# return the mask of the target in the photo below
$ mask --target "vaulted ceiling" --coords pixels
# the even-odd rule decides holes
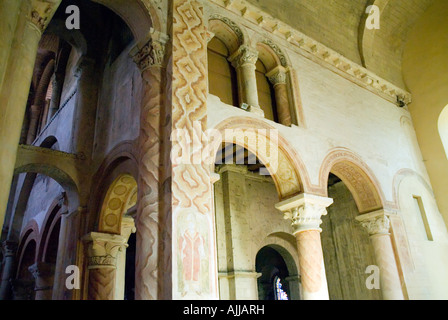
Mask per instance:
[[[422,15],[436,0],[301,0],[245,0],[249,3],[257,7],[301,32],[311,37],[355,62],[360,64],[401,88],[406,89],[402,75],[402,57],[405,44],[410,31]],[[365,22],[367,17],[366,8],[370,5],[376,5],[380,10],[380,30],[370,30],[365,27]]]

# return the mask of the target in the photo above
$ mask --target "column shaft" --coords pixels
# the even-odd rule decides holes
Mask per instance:
[[[247,110],[258,114],[264,116],[264,114],[259,105],[258,93],[256,75],[256,63],[258,59],[258,52],[250,47],[243,45],[229,58],[229,60],[237,71],[238,86],[240,105],[247,104],[250,108]]]
[[[211,179],[210,165],[201,161],[197,161],[197,155],[201,155],[208,142],[199,139],[207,128],[207,43],[207,31],[204,13],[203,1],[193,0],[173,0],[170,20],[173,24],[172,33],[172,83],[169,98],[171,102],[172,113],[171,133],[180,130],[192,140],[200,140],[201,145],[186,156],[189,161],[179,161],[177,155],[173,152],[171,173],[172,261],[172,299],[218,299],[218,284],[217,263],[215,241],[215,227],[213,209],[213,189]],[[172,140],[172,150],[178,150],[182,142]]]
[[[321,217],[327,214],[326,208],[333,203],[333,199],[307,194],[302,194],[283,201],[275,206],[286,215],[283,217],[292,221],[293,233],[297,240],[297,244],[299,259],[301,282],[302,280],[302,298],[305,300],[328,300],[329,296],[324,264],[322,247],[320,234],[322,230],[320,229]]]
[[[275,95],[277,110],[277,114],[279,123],[284,125],[289,127],[292,123],[291,118],[291,114],[290,110],[289,103],[287,88],[287,84],[285,83],[280,83],[275,85],[274,84]]]
[[[161,266],[159,262],[160,246],[159,221],[160,207],[159,203],[161,152],[161,111],[165,106],[163,97],[164,93],[163,87],[165,71],[164,60],[166,36],[158,32],[152,32],[149,39],[144,42],[142,46],[137,46],[132,53],[134,60],[142,72],[143,86],[143,94],[141,106],[140,125],[140,134],[138,139],[139,151],[138,208],[136,222],[137,235],[136,278],[138,278],[135,289],[135,298],[139,300],[151,300],[160,298],[161,293],[159,283],[158,270]]]
[[[390,236],[388,233],[383,235],[374,235],[370,237],[372,245],[373,246],[376,260],[380,269],[380,274],[381,290],[384,300],[404,300],[404,297],[402,289],[396,262]]]
[[[2,228],[15,164],[18,144],[20,139],[22,125],[28,98],[30,86],[38,45],[41,35],[40,30],[25,18],[20,17],[18,29],[14,37],[11,50],[11,56],[6,67],[6,71],[0,94],[0,146],[0,157],[2,164],[0,167],[0,200],[0,229]]]
[[[328,300],[329,298],[322,249],[320,233],[321,232],[314,230],[300,232],[295,234],[297,241],[297,245],[299,256],[299,260],[304,300]]]
[[[43,1],[2,1],[0,6],[2,18],[0,24],[1,47],[0,62],[0,143],[0,157],[2,164],[0,168],[0,221],[0,230],[3,226],[4,219],[17,153],[17,149],[21,134],[21,130],[23,122],[38,46],[42,33],[62,0],[50,1]],[[20,7],[20,13],[16,12]]]
[[[371,242],[374,250],[376,261],[380,270],[380,285],[384,301],[385,300],[404,300],[404,296],[402,288],[396,260],[389,231],[390,231],[390,220],[383,210],[363,215],[356,218],[369,233]]]

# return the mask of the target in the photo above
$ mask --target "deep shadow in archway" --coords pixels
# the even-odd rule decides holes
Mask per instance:
[[[289,301],[290,291],[286,279],[289,275],[286,264],[282,256],[274,249],[268,246],[261,249],[258,253],[256,259],[256,271],[262,274],[258,279],[258,290],[259,300],[284,300],[286,297]],[[280,294],[281,291],[287,294]]]

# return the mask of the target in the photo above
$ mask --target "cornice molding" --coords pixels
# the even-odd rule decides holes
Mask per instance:
[[[356,84],[374,93],[388,101],[401,106],[410,104],[413,98],[409,92],[400,88],[340,54],[308,36],[302,33],[285,23],[275,18],[244,0],[210,0],[210,2],[224,8],[249,22],[258,26],[264,30],[281,38],[296,48],[298,53],[310,59],[324,67],[338,74]]]

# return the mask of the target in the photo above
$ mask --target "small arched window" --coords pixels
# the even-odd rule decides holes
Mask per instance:
[[[238,93],[236,72],[228,60],[229,52],[225,44],[216,37],[213,37],[208,44],[208,67],[209,89],[209,93],[219,97],[221,101],[229,105],[238,106]]]
[[[264,112],[265,118],[273,121],[278,122],[276,107],[275,96],[274,89],[268,78],[266,76],[267,71],[265,66],[263,62],[259,59],[256,64],[256,71],[257,87],[259,103],[260,107]]]

